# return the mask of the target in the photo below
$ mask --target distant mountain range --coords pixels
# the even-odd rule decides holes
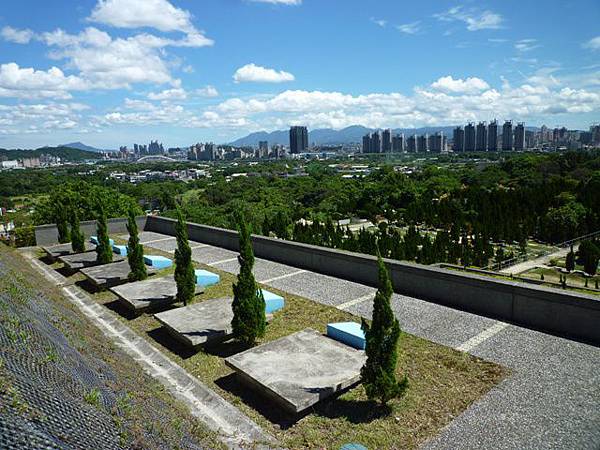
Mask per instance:
[[[75,148],[63,146],[59,146],[57,147],[44,147],[33,150],[28,150],[14,149],[8,150],[4,149],[0,149],[0,159],[5,158],[10,160],[15,159],[19,159],[35,157],[39,157],[44,154],[59,157],[64,160],[71,161],[79,161],[86,160],[99,159],[103,156],[98,154],[98,151],[93,151],[83,150]]]
[[[309,143],[317,145],[334,145],[356,143],[361,143],[364,135],[372,132],[378,129],[355,125],[340,130],[328,129],[317,129],[309,131]],[[257,146],[259,141],[268,141],[269,145],[279,144],[284,145],[289,145],[289,130],[279,130],[270,133],[265,131],[252,133],[246,136],[231,142],[231,145],[238,146]],[[440,131],[450,137],[455,126],[441,126],[439,127],[403,128],[392,129],[394,134],[403,133],[407,136],[413,134],[422,134],[426,133],[431,134]]]
[[[101,152],[110,151],[112,150],[107,150],[95,148],[96,147],[89,146],[81,142],[73,142],[71,143],[63,144],[58,147],[65,147],[92,152]]]

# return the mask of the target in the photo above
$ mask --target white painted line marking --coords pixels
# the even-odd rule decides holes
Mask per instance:
[[[283,275],[260,281],[258,282],[264,284],[265,284],[283,279],[298,275],[307,272],[306,270],[300,270],[284,275]]]
[[[211,265],[210,266],[223,264],[235,261],[239,260],[238,259],[238,257],[234,257],[234,258],[225,259],[207,263],[207,265]]]
[[[368,300],[373,300],[375,295],[375,293],[371,293],[353,300],[346,302],[336,306],[337,309],[344,310],[350,307],[358,304]]]
[[[510,324],[502,322],[496,322],[496,323],[483,331],[477,335],[471,338],[455,349],[465,352],[469,352],[482,343],[506,328]]]
[[[172,239],[176,239],[175,237],[171,236],[169,236],[169,237],[152,240],[144,242],[140,241],[141,246],[142,245],[146,245],[154,243],[168,240]]]

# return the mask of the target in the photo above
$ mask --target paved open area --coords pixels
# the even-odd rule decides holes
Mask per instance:
[[[437,449],[459,448],[464,449],[496,448],[509,449],[599,449],[600,442],[600,348],[538,332],[410,297],[394,294],[391,304],[404,331],[469,353],[501,364],[512,370],[511,375],[457,418],[434,439],[426,444],[426,448]],[[256,279],[267,285],[370,318],[375,288],[256,258],[256,265],[275,264],[278,269],[272,274],[260,274]],[[193,249],[193,260],[233,273],[237,273],[236,252],[212,246]]]
[[[58,261],[63,263],[68,269],[73,270],[79,270],[85,268],[99,265],[97,261],[97,254],[95,251],[88,252],[68,255],[58,258]],[[113,254],[113,262],[123,261],[124,257],[119,255]]]
[[[360,370],[366,359],[364,351],[358,350],[334,340],[312,329],[306,329],[290,335],[261,345],[227,358],[224,362],[236,371],[238,375],[254,389],[258,389],[264,396],[270,398],[292,413],[299,413],[328,397],[360,381]]]
[[[53,260],[63,256],[70,255],[74,253],[72,249],[72,245],[70,242],[68,243],[42,247],[42,250]],[[89,251],[94,250],[96,246],[89,242],[85,242],[84,246],[86,252]]]
[[[129,309],[137,313],[170,305],[175,301],[175,297],[177,293],[177,287],[173,276],[154,278],[136,282],[129,283],[111,288],[111,291],[117,295],[121,303]],[[203,287],[197,286],[196,290],[196,294],[203,293]]]
[[[99,266],[89,267],[79,270],[96,286],[102,288],[107,288],[119,285],[127,282],[130,271],[130,267],[127,260],[121,261]],[[148,275],[153,275],[158,271],[150,267],[146,267]]]

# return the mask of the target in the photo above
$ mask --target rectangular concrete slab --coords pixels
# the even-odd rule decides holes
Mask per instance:
[[[135,312],[141,312],[148,310],[166,306],[174,302],[177,294],[177,287],[174,278],[169,277],[154,278],[122,285],[109,289],[118,296],[120,302],[129,309]],[[196,286],[196,295],[202,293],[204,289],[200,286]]]
[[[82,269],[86,267],[90,267],[100,265],[96,260],[97,258],[97,254],[94,250],[89,252],[69,255],[61,257],[58,260],[64,264],[68,268],[72,270],[78,270]],[[113,254],[113,262],[116,262],[124,260],[122,256]]]
[[[50,258],[54,260],[62,256],[74,254],[71,243],[61,244],[42,247],[42,249]],[[87,242],[84,243],[86,253],[88,251],[94,250],[96,246],[94,244]]]
[[[298,272],[300,270],[294,267],[267,260],[256,258],[253,270],[254,275],[257,282],[262,282],[288,275]],[[219,269],[238,275],[239,271],[239,264],[237,260],[233,260],[218,265]]]
[[[167,235],[159,233],[148,231],[142,231],[138,233],[138,236],[141,244],[144,244],[148,242],[167,238],[171,238],[172,236]],[[129,234],[124,234],[117,237],[125,240],[129,240]]]
[[[299,332],[259,346],[230,357],[226,358],[225,363],[237,372],[240,377],[263,395],[272,399],[289,412],[298,413],[360,381],[360,370],[366,359],[365,353],[329,338],[312,329],[306,329]]]
[[[81,269],[81,273],[85,275],[96,287],[107,288],[119,285],[127,282],[130,269],[128,261],[124,260],[118,262]],[[149,276],[156,273],[155,269],[150,267],[146,269]]]
[[[202,345],[210,341],[217,342],[229,338],[232,332],[231,321],[233,319],[232,304],[233,298],[218,298],[155,314],[154,316],[169,332],[175,338],[187,346],[194,347]]]

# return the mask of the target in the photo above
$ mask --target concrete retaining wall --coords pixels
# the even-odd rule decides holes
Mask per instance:
[[[39,246],[46,246],[58,243],[58,232],[55,224],[36,226],[35,228],[36,244]],[[116,218],[107,220],[108,230],[109,234],[120,234],[127,233],[126,225],[127,223],[127,218]],[[96,234],[96,220],[86,221],[80,223],[80,227],[86,238]],[[146,216],[140,216],[136,218],[139,229],[143,230],[146,223]]]

